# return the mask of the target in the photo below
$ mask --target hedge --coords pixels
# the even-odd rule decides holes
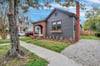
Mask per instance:
[[[100,32],[95,32],[95,36],[100,37]]]

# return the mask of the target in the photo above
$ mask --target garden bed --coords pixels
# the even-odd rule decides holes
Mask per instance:
[[[20,39],[20,40],[24,41],[28,43],[29,43],[43,47],[57,52],[61,52],[64,48],[68,47],[70,44],[62,42],[51,41],[49,40],[36,39],[29,39],[28,37],[25,37]]]

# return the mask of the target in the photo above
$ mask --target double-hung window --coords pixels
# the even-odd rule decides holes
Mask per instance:
[[[57,21],[57,30],[61,30],[61,21]]]
[[[52,25],[52,30],[56,30],[56,22],[53,22]]]
[[[61,21],[59,20],[60,21],[56,21],[52,22],[52,30],[61,30]]]

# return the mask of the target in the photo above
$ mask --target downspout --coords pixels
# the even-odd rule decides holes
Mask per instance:
[[[75,41],[75,26],[74,28],[75,24],[75,18],[73,16],[73,38]]]
[[[76,22],[76,40],[80,40],[80,5],[78,1],[76,1],[76,15],[78,16],[78,20]]]

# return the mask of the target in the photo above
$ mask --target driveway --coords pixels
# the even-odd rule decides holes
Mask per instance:
[[[79,42],[73,45],[68,47],[63,51],[62,50],[62,54],[66,56],[71,59],[80,64],[82,64],[82,66],[100,66],[100,40],[87,40],[81,39]]]

